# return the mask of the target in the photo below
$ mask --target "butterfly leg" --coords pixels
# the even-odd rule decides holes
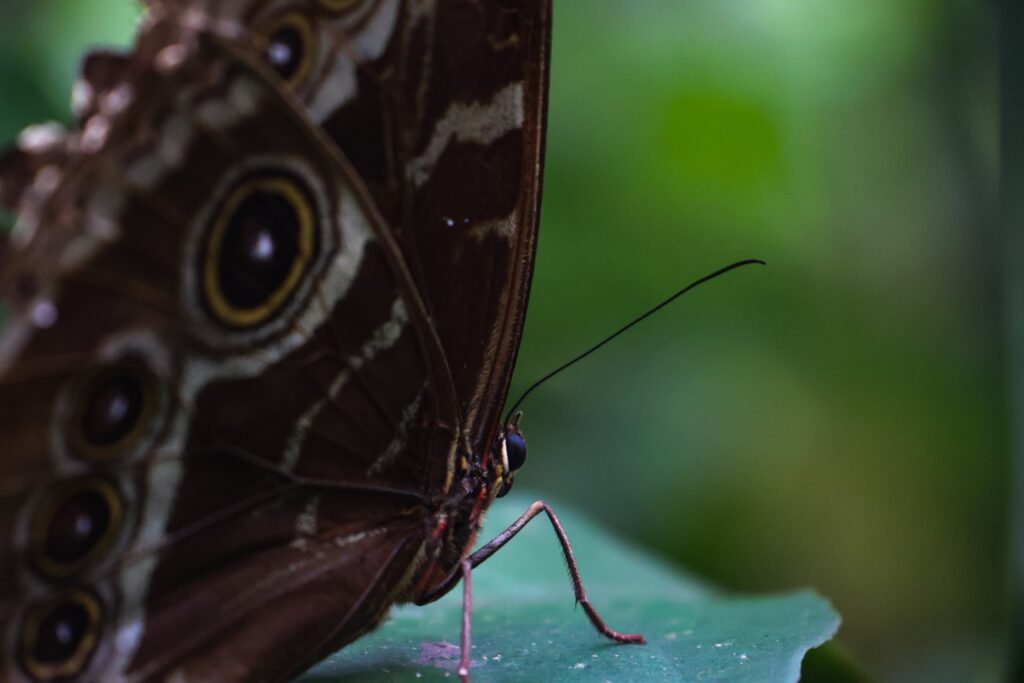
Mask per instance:
[[[466,558],[461,561],[461,573],[463,585],[463,599],[461,649],[458,671],[461,683],[469,683],[469,673],[471,662],[471,631],[472,609],[472,591],[471,574],[473,566],[470,559]]]
[[[609,628],[587,598],[577,564],[570,543],[562,525],[553,511],[544,501],[536,501],[514,522],[497,536],[462,561],[462,571],[455,572],[444,582],[431,592],[418,598],[415,602],[420,605],[432,602],[451,590],[460,578],[468,578],[469,572],[466,568],[467,562],[470,569],[479,566],[519,533],[529,522],[542,512],[546,513],[553,527],[563,552],[573,586],[576,600],[583,608],[595,629],[602,635],[617,642],[635,644],[645,644],[645,638],[639,634],[624,634]],[[467,639],[470,597],[467,591],[464,601],[464,643]],[[463,654],[465,658],[466,649],[464,644]]]
[[[520,532],[529,522],[542,512],[546,513],[553,527],[561,547],[569,571],[575,594],[576,602],[582,606],[594,628],[602,635],[612,640],[623,643],[642,644],[646,641],[642,635],[621,633],[609,628],[587,598],[572,548],[564,529],[551,507],[543,501],[535,501],[519,518],[497,536],[468,557],[474,568],[486,560]]]

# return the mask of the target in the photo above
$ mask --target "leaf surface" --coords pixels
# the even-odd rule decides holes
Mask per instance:
[[[574,546],[588,595],[610,626],[621,631],[644,633],[647,645],[621,645],[604,640],[593,631],[582,610],[574,606],[573,594],[556,540],[546,518],[537,518],[514,540],[473,573],[474,605],[472,678],[478,683],[493,681],[715,681],[762,683],[798,681],[804,653],[832,638],[841,619],[826,601],[809,590],[765,596],[739,596],[722,593],[634,548],[567,509],[555,508]],[[438,602],[426,607],[406,606],[396,609],[380,629],[340,651],[298,679],[302,683],[456,680],[462,592],[460,587]],[[514,495],[498,501],[489,516],[482,537],[491,538],[526,509],[532,499]]]

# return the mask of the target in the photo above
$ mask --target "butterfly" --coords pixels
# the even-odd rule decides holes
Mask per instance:
[[[471,572],[540,513],[549,516],[570,566],[576,596],[599,633],[625,643],[643,639],[608,629],[587,599],[565,534],[552,510],[540,500],[495,539],[471,553],[487,507],[510,489],[527,452],[517,418],[501,418],[522,329],[538,228],[551,8],[546,0],[151,0],[131,51],[88,54],[72,99],[80,125],[67,135],[47,126],[28,129],[0,167],[0,200],[19,216],[0,253],[0,605],[0,679],[14,681],[284,681],[379,625],[394,603],[430,603],[463,581],[465,614],[459,675],[469,679]]]

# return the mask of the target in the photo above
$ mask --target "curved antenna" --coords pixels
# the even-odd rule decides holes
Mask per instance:
[[[604,339],[545,375],[528,387],[508,411],[504,423],[508,424],[510,418],[525,400],[534,390],[547,381],[593,353],[620,335],[669,304],[690,290],[735,269],[752,264],[767,265],[765,261],[758,259],[746,259],[728,265],[693,282],[678,291],[660,303],[620,328]]]

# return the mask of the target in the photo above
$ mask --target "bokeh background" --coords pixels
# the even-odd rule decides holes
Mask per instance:
[[[743,270],[694,293],[536,393],[525,406],[531,459],[516,483],[582,509],[615,532],[728,589],[764,592],[809,584],[831,598],[844,617],[843,645],[871,677],[887,681],[996,681],[1004,664],[1010,413],[1006,403],[1001,241],[995,215],[998,145],[997,23],[992,4],[969,0],[555,0],[554,48],[545,205],[530,312],[516,380],[519,389],[690,280],[738,258],[763,257],[769,268]],[[127,44],[136,11],[129,0],[0,1],[0,139],[9,143],[23,124],[47,118],[68,119],[67,100],[78,56],[90,44]]]

